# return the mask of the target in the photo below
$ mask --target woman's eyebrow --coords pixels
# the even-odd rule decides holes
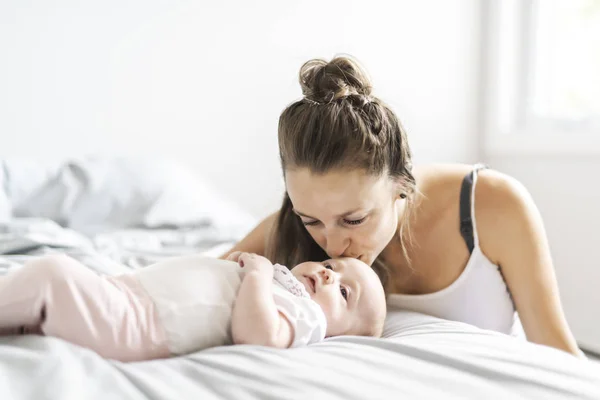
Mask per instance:
[[[338,218],[343,218],[362,210],[362,208],[357,208],[346,212],[339,215]],[[312,217],[299,211],[294,208],[293,207],[293,212],[302,217],[313,219],[318,219],[313,217]]]
[[[292,209],[294,213],[302,217],[313,219],[317,219],[316,218],[309,216],[293,208],[294,209]]]

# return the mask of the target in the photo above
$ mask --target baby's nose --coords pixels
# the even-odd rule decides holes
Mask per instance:
[[[326,243],[324,249],[328,255],[332,258],[337,258],[346,253],[350,243],[348,237],[340,237],[340,232],[334,232],[326,237]]]
[[[325,284],[326,283],[331,283],[333,280],[333,278],[331,274],[331,270],[327,269],[323,269],[321,272],[322,278]]]

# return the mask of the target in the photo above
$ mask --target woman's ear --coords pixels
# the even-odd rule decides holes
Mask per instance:
[[[407,192],[406,182],[403,178],[399,177],[397,178],[392,178],[392,185],[393,183],[395,197],[399,197],[401,199],[406,199],[408,195]]]

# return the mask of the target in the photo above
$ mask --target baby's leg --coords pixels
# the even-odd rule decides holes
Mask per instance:
[[[135,292],[134,284],[128,285],[117,279],[99,276],[75,260],[65,256],[48,256],[28,263],[19,270],[5,277],[0,283],[0,329],[24,326],[39,326],[42,333],[64,339],[75,344],[89,348],[108,358],[129,361],[169,356],[159,327],[150,298],[145,298],[143,292]]]
[[[41,334],[41,324],[45,317],[48,306],[52,306],[52,294],[57,292],[56,287],[61,280],[73,279],[67,276],[73,268],[73,260],[65,256],[46,256],[34,260],[27,263],[22,267],[13,272],[9,272],[6,276],[0,277],[0,334],[12,334],[36,332]],[[81,264],[78,268],[85,268]]]

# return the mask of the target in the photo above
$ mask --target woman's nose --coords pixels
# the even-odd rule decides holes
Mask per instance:
[[[336,237],[336,235],[330,235],[327,239],[325,251],[332,258],[339,258],[344,254],[348,247],[349,241],[345,238]]]

